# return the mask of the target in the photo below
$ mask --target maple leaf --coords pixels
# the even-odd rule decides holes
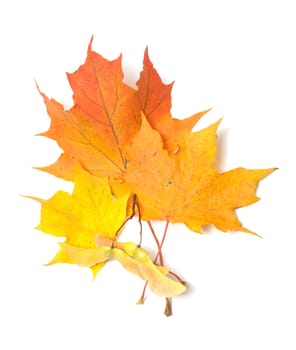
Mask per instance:
[[[153,128],[159,132],[162,138],[165,147],[170,153],[175,151],[179,145],[179,141],[183,134],[189,132],[201,117],[208,112],[208,110],[197,113],[190,117],[180,120],[171,117],[171,92],[173,85],[173,83],[167,85],[163,83],[160,77],[150,60],[147,47],[144,54],[143,66],[143,70],[140,74],[140,78],[137,82],[138,89],[137,94],[139,99],[139,103],[142,111]]]
[[[200,232],[203,225],[212,224],[222,231],[234,230],[253,233],[241,225],[235,213],[235,209],[252,204],[258,200],[255,193],[259,181],[275,169],[251,170],[240,168],[234,169],[224,173],[217,172],[214,168],[216,148],[216,131],[220,121],[200,131],[185,134],[180,144],[179,151],[171,155],[164,149],[162,140],[158,132],[153,129],[143,116],[141,127],[127,151],[128,166],[125,176],[125,180],[131,187],[132,192],[137,193],[142,212],[142,217],[146,220],[156,219],[174,222],[183,222],[193,231]]]
[[[74,170],[73,160],[78,161],[80,165],[91,173],[100,176],[107,176],[120,177],[125,170],[126,164],[124,149],[140,126],[140,112],[135,90],[124,83],[121,65],[121,56],[113,61],[108,61],[91,49],[92,39],[88,48],[86,61],[75,73],[66,75],[74,92],[73,98],[74,106],[69,110],[64,110],[64,106],[54,100],[49,98],[39,90],[44,100],[51,122],[49,130],[39,135],[54,139],[64,152],[55,164],[41,169],[63,178],[73,180]]]
[[[107,179],[102,179],[91,175],[79,167],[76,167],[76,172],[73,193],[71,194],[59,190],[54,196],[47,200],[38,200],[42,203],[40,224],[36,228],[40,230],[58,237],[65,237],[68,244],[73,245],[79,248],[96,248],[95,234],[99,234],[109,238],[113,239],[126,217],[126,213],[127,203],[130,193],[128,192],[120,198],[115,198],[111,192]],[[50,263],[71,263],[72,261],[62,248]],[[95,275],[103,265],[103,263],[99,263],[91,267]]]

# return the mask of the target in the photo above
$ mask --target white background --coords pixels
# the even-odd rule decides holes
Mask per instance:
[[[294,1],[111,1],[31,1],[12,1],[0,1],[0,64],[1,172],[0,321],[0,348],[5,350],[16,349],[169,349],[173,348],[211,350],[275,349],[296,350],[296,314],[295,179],[296,54],[295,49],[296,17]],[[47,198],[59,189],[71,189],[70,185],[31,168],[52,163],[60,153],[53,141],[33,136],[48,129],[49,121],[43,103],[36,90],[34,78],[46,93],[70,107],[71,93],[64,72],[73,72],[84,62],[87,46],[93,33],[94,37],[93,49],[110,60],[122,53],[127,83],[134,84],[141,69],[144,49],[148,45],[151,59],[165,82],[176,81],[173,91],[173,116],[182,118],[209,107],[214,108],[199,125],[204,126],[224,116],[218,139],[221,171],[240,166],[252,168],[279,167],[277,171],[262,182],[258,191],[261,201],[237,212],[245,226],[257,232],[263,239],[241,233],[225,234],[212,230],[210,234],[200,235],[190,232],[181,225],[171,226],[164,249],[166,262],[189,282],[189,293],[174,300],[172,317],[167,318],[162,314],[165,300],[149,295],[143,307],[135,304],[141,293],[143,283],[114,264],[109,264],[92,283],[89,270],[67,265],[44,267],[57,250],[55,238],[35,230],[39,217],[39,205],[19,195],[33,195]],[[133,238],[133,222],[128,228],[127,239]]]

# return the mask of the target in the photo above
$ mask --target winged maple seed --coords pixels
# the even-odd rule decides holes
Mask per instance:
[[[186,289],[181,282],[170,277],[173,273],[163,266],[162,246],[166,235],[169,222],[181,222],[193,231],[201,233],[204,225],[212,224],[221,231],[240,231],[254,234],[254,232],[244,227],[236,216],[236,209],[252,204],[259,199],[256,195],[257,183],[276,169],[246,169],[241,167],[224,172],[218,172],[215,167],[217,129],[220,121],[198,131],[191,130],[207,111],[203,111],[181,120],[173,118],[171,114],[171,91],[174,84],[164,84],[151,62],[146,48],[144,55],[143,69],[136,84],[137,90],[124,83],[120,57],[111,62],[93,51],[91,38],[85,61],[76,72],[66,75],[73,90],[73,107],[66,111],[62,105],[39,90],[44,100],[51,122],[49,129],[40,135],[54,139],[63,151],[60,157],[54,164],[41,169],[61,178],[75,182],[73,194],[58,191],[50,200],[39,200],[42,204],[40,230],[58,236],[66,236],[66,241],[60,244],[60,249],[51,263],[64,262],[90,267],[95,275],[109,259],[117,260],[121,265],[147,282],[153,292],[168,297],[183,293]],[[119,243],[117,239],[125,223],[134,216],[138,216],[142,234],[142,219],[147,221],[157,245],[157,254],[153,261],[144,249],[132,242]],[[166,220],[163,239],[159,242],[150,220]],[[170,315],[170,300],[167,299],[166,313]],[[144,291],[140,300],[144,300]]]
[[[109,240],[109,244],[102,246],[100,245],[96,248],[81,248],[65,243],[60,243],[60,246],[63,251],[70,259],[74,263],[80,266],[87,267],[92,267],[96,265],[107,261],[113,259],[117,260],[126,270],[138,276],[147,282],[152,292],[159,296],[172,297],[184,293],[186,289],[184,284],[168,277],[169,271],[170,270],[163,266],[158,266],[153,263],[148,253],[145,249],[138,247],[135,243],[131,242],[120,243]]]

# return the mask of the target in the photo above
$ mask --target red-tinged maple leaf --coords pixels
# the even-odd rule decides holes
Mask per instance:
[[[201,117],[209,111],[204,111],[197,113],[190,117],[180,120],[171,117],[171,91],[174,83],[164,84],[161,79],[150,60],[147,47],[144,54],[143,66],[143,70],[137,83],[138,89],[137,93],[142,111],[153,128],[159,132],[164,142],[164,146],[170,153],[175,151],[178,147],[179,141],[183,134],[191,131],[191,130]]]

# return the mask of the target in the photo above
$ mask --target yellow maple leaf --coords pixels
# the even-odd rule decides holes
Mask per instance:
[[[95,235],[99,234],[107,237],[113,239],[126,217],[127,204],[130,193],[128,192],[124,194],[119,198],[115,198],[110,189],[107,179],[98,178],[90,174],[79,167],[76,167],[76,174],[73,193],[71,194],[59,190],[54,196],[47,200],[39,200],[42,204],[41,211],[41,217],[40,224],[36,227],[40,230],[58,237],[65,237],[67,243],[81,248],[96,248]],[[50,263],[72,262],[68,255],[61,249]],[[99,263],[91,268],[96,274],[104,263]]]

